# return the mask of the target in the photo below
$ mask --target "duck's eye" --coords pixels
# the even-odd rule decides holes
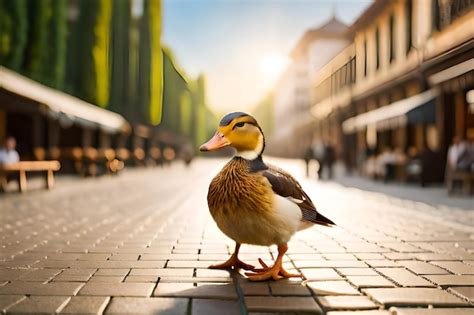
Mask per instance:
[[[243,127],[245,124],[245,122],[239,122],[235,124],[234,127]]]

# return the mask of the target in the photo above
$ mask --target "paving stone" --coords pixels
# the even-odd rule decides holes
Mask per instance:
[[[311,260],[316,261],[314,260],[319,260],[323,259],[323,256],[320,254],[316,254],[312,253],[310,254],[287,254],[288,257],[295,261],[306,260]]]
[[[58,282],[56,281],[75,282],[87,282],[90,277],[91,276],[83,275],[74,275],[60,274],[53,279],[53,281]]]
[[[241,289],[244,295],[270,295],[269,285],[267,283],[247,282],[243,282],[239,283]]]
[[[89,282],[79,291],[79,295],[92,296],[126,296],[135,297],[150,296],[155,285],[151,283],[111,283]]]
[[[160,282],[153,292],[153,296],[172,296],[170,297],[178,296],[189,296],[189,293],[187,294],[182,292],[190,292],[194,287],[195,289],[194,283],[162,283]],[[180,295],[180,293],[184,293],[182,294]]]
[[[319,306],[313,298],[309,297],[271,297],[261,296],[257,297],[253,296],[245,296],[245,303],[249,312],[294,312],[304,312],[311,313],[322,314],[322,311]]]
[[[211,265],[214,263],[217,263],[217,261],[208,261],[186,260],[184,261],[169,261],[167,265],[167,268],[199,268],[206,269]]]
[[[95,276],[95,275],[89,279],[89,282],[97,282],[114,283],[119,283],[123,281],[125,277],[123,276]]]
[[[433,287],[434,285],[421,277],[414,274],[410,272],[403,268],[376,268],[377,271],[391,279],[397,283],[402,286],[409,287]]]
[[[427,275],[426,278],[440,286],[444,287],[453,286],[469,286],[474,284],[474,276],[470,275]]]
[[[374,289],[364,289],[363,291],[367,293],[371,297],[378,302],[387,306],[426,306],[430,305],[443,307],[454,306],[463,306],[467,305],[467,302],[463,301],[457,297],[443,290],[435,288],[378,288]]]
[[[25,270],[9,269],[0,269],[0,281],[12,281],[17,280],[20,276],[25,275],[30,272],[29,270]]]
[[[337,271],[343,275],[347,276],[351,275],[360,276],[375,276],[379,274],[372,269],[370,268],[336,268]]]
[[[18,280],[23,281],[36,281],[45,282],[50,280],[56,276],[57,274],[61,273],[62,269],[37,269],[39,270],[34,270],[27,273],[19,277]]]
[[[95,268],[114,269],[137,268],[144,268],[148,269],[155,268],[163,268],[166,262],[164,261],[114,261],[107,260],[105,261],[73,261],[68,263],[69,268]]]
[[[447,271],[443,269],[433,265],[433,264],[425,262],[412,260],[405,260],[403,261],[398,261],[399,264],[405,267],[415,273],[420,275],[439,274],[448,274],[448,272]]]
[[[328,315],[396,315],[391,313],[393,312],[386,310],[368,310],[366,311],[332,311],[325,313]]]
[[[384,256],[390,260],[396,260],[394,261],[403,260],[413,260],[415,259],[414,255],[416,254],[412,253],[402,253],[393,252],[389,253],[385,253],[382,255]],[[380,259],[385,259],[383,257]],[[377,258],[375,259],[379,259],[380,258]]]
[[[354,310],[375,309],[379,307],[366,296],[322,296],[317,298],[325,310],[338,310],[336,309],[345,310]]]
[[[139,259],[139,255],[137,254],[115,254],[108,258],[108,260],[112,260],[113,261],[117,260],[122,261],[135,261]]]
[[[10,306],[16,303],[25,298],[25,296],[23,295],[0,295],[0,311],[2,311],[6,309]]]
[[[155,290],[153,294],[155,296],[165,296],[169,297],[171,296],[182,297],[205,298],[233,299],[237,299],[237,295],[234,284],[214,284],[199,283],[196,287],[191,284],[169,283],[159,283]]]
[[[345,244],[346,250],[349,253],[381,253],[390,252],[390,250],[385,248],[383,248],[374,244],[366,243],[355,243],[353,244]]]
[[[362,268],[367,267],[367,266],[364,262],[356,260],[321,260],[317,261],[300,261],[296,264],[298,268],[318,268],[339,267],[343,267]]]
[[[395,285],[390,281],[383,277],[379,275],[375,276],[347,276],[347,279],[358,288],[383,287],[395,287]]]
[[[376,253],[357,253],[353,255],[360,260],[382,260],[386,258],[381,254],[377,253]]]
[[[137,276],[150,275],[162,277],[192,277],[195,270],[191,269],[175,269],[169,268],[163,269],[159,268],[161,269],[132,269],[130,273],[129,272],[129,276]]]
[[[223,314],[224,309],[226,315],[237,315],[241,314],[240,305],[238,301],[226,300],[197,299],[192,299],[192,310],[191,315],[219,315]]]
[[[316,295],[360,295],[360,293],[346,281],[311,281],[306,283],[307,287]]]
[[[144,254],[140,256],[140,260],[168,260],[172,261],[177,260],[198,260],[201,255],[195,254]]]
[[[230,255],[224,254],[204,254],[206,255],[201,254],[198,256],[198,260],[201,261],[218,261],[222,262],[227,260],[229,256]],[[264,255],[262,255],[261,259],[271,259],[271,256],[268,254]],[[248,259],[243,257],[247,256],[245,255],[244,255],[240,254],[239,257],[242,260]],[[253,258],[251,259],[255,259],[257,258]]]
[[[226,270],[203,269],[202,269],[197,269],[196,273],[196,277],[200,278],[204,277],[215,278],[230,278],[231,276],[230,272]]]
[[[37,282],[12,282],[0,288],[0,295],[13,295],[17,294],[34,295],[45,295],[58,296],[75,295],[83,285],[83,283],[71,282],[54,282],[45,284]]]
[[[382,242],[378,244],[383,247],[391,249],[401,253],[408,253],[425,252],[425,250],[412,245],[408,243],[400,242]]]
[[[335,254],[324,254],[324,257],[329,260],[334,260],[338,261],[345,260],[358,260],[356,256],[352,254],[337,253]]]
[[[125,282],[151,282],[156,283],[160,279],[158,276],[148,275],[144,275],[142,276],[127,276],[124,281]],[[169,279],[173,279],[175,278],[171,278]]]
[[[474,266],[470,265],[457,261],[432,261],[430,263],[441,267],[450,271],[451,272],[455,274],[466,275],[474,275]]]
[[[311,269],[307,268],[309,269],[302,269],[302,272],[304,276],[307,280],[342,280],[342,277],[338,274],[332,269],[328,268],[317,268]]]
[[[130,269],[100,269],[93,275],[96,276],[126,276],[130,271]]]
[[[474,310],[467,308],[394,308],[396,315],[472,315]]]
[[[122,297],[113,297],[109,305],[106,309],[105,314],[149,314],[172,315],[186,315],[188,307],[189,300],[182,298],[144,298]]]
[[[381,260],[366,260],[365,263],[367,263],[369,266],[374,268],[379,267],[400,267],[400,265],[398,262],[385,259]]]
[[[103,297],[81,296],[75,296],[70,299],[68,304],[62,309],[60,313],[79,314],[102,314],[110,299],[109,297]]]
[[[108,259],[111,255],[112,254],[102,254],[86,253],[88,254],[83,254],[78,256],[77,260],[82,260],[87,261],[91,260],[96,261],[103,261]]]
[[[9,313],[34,313],[38,314],[55,313],[65,305],[69,300],[69,296],[33,296],[25,298],[18,303],[8,308],[7,311]]]
[[[416,253],[412,255],[417,259],[423,261],[451,261],[456,259],[455,256],[449,254],[443,253]]]
[[[272,295],[275,296],[310,296],[311,294],[307,287],[302,285],[296,284],[282,283],[276,282],[274,283],[270,283],[270,287]]]
[[[472,302],[474,301],[474,286],[468,286],[464,287],[455,287],[449,288],[450,290],[467,299]],[[472,283],[471,285],[473,285]]]

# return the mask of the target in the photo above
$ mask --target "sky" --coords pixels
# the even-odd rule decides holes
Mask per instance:
[[[213,110],[219,113],[247,110],[251,109],[270,92],[281,74],[290,62],[289,53],[306,30],[320,26],[330,19],[335,12],[336,17],[347,24],[354,21],[372,1],[367,0],[163,0],[163,27],[162,42],[174,51],[177,61],[188,77],[194,78],[201,73],[206,77],[207,102]]]

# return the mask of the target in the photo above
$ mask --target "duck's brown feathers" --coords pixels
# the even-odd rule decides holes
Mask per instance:
[[[302,213],[302,220],[322,225],[329,226],[335,225],[332,221],[318,213],[315,206],[308,195],[304,191],[301,186],[290,174],[279,168],[274,166],[268,165],[268,169],[264,170],[260,172],[263,176],[267,178],[271,185],[274,192],[279,195],[286,198],[292,198],[294,202],[298,205]]]
[[[326,226],[335,225],[332,221],[318,213],[313,203],[307,194],[303,190],[300,184],[288,173],[274,166],[263,164],[267,167],[259,167],[257,171],[253,171],[252,162],[241,158],[236,157],[231,160],[212,181],[209,188],[208,199],[209,208],[213,216],[230,214],[228,212],[238,209],[238,215],[244,216],[250,213],[253,216],[257,214],[265,215],[272,211],[272,192],[286,198],[289,198],[298,205],[302,213],[302,220]]]

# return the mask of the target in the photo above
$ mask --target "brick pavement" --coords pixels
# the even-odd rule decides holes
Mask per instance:
[[[466,212],[465,224],[438,219],[435,212],[417,211],[419,204],[404,200],[395,200],[332,184],[303,181],[303,185],[315,201],[318,208],[338,224],[336,228],[315,227],[297,234],[292,241],[284,263],[291,272],[303,272],[305,279],[251,283],[241,273],[206,269],[209,264],[226,259],[234,245],[221,234],[208,214],[205,197],[210,175],[222,161],[201,159],[189,169],[176,165],[166,169],[132,170],[114,178],[88,179],[62,183],[60,179],[55,190],[30,192],[24,195],[13,194],[0,197],[1,232],[0,275],[0,308],[6,313],[25,313],[140,314],[213,314],[310,313],[335,315],[354,314],[474,314],[474,252],[471,214]],[[243,245],[242,260],[255,264],[260,256],[269,264],[277,249]],[[282,166],[299,177],[301,170],[297,163],[278,161]]]

